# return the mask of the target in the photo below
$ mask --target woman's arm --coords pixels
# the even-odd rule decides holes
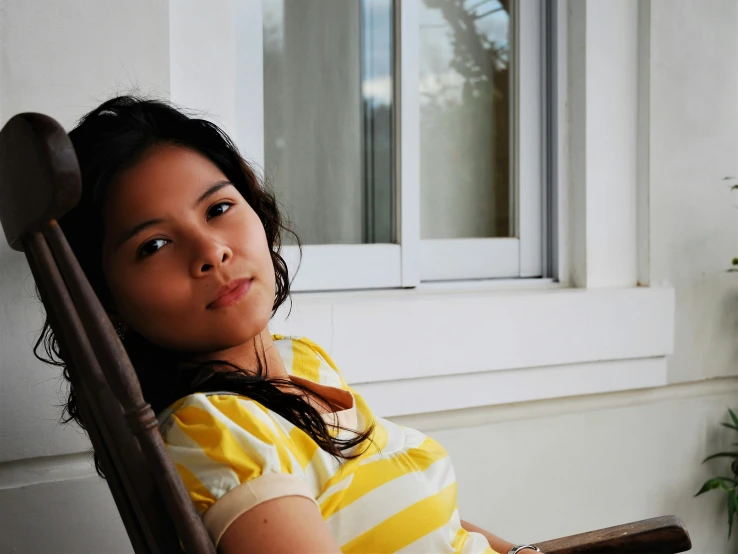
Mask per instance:
[[[317,506],[310,499],[299,496],[287,496],[270,500],[257,505],[241,515],[226,529],[218,545],[218,551],[224,554],[274,554],[315,553],[340,554],[339,548],[336,544]]]
[[[271,500],[258,505],[238,517],[225,531],[219,543],[218,551],[224,554],[258,554],[312,553],[341,554],[316,505],[307,498],[299,496],[288,496]],[[465,530],[482,534],[497,553],[507,554],[515,545],[462,519],[461,524]]]
[[[494,550],[499,554],[507,554],[515,545],[515,544],[508,542],[485,530],[463,520],[461,522],[463,528],[468,531],[480,533],[485,536],[493,550]]]

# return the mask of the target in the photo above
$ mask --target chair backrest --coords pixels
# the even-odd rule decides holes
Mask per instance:
[[[41,114],[23,113],[13,117],[0,132],[0,223],[11,248],[25,253],[53,329],[62,350],[71,360],[70,374],[83,420],[136,553],[168,554],[178,552],[215,554],[215,549],[168,454],[151,407],[143,399],[139,382],[124,348],[71,250],[57,221],[76,204],[80,197],[81,183],[78,163],[71,141],[62,127],[50,117]]]

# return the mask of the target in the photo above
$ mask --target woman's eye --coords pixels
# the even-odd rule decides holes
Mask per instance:
[[[165,245],[168,241],[166,239],[162,239],[153,239],[145,243],[139,248],[138,253],[138,257],[143,258],[152,255]]]
[[[228,211],[233,204],[229,202],[221,202],[214,205],[209,208],[207,214],[208,219],[219,216]]]

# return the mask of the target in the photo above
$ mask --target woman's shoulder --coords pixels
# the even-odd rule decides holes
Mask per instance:
[[[214,392],[199,392],[190,394],[178,400],[156,415],[160,430],[165,437],[168,431],[176,424],[182,424],[183,422],[202,421],[206,420],[213,424],[220,424],[225,430],[235,424],[240,427],[249,427],[256,425],[263,424],[273,418],[271,412],[260,403],[245,396],[236,393],[225,391],[218,391]]]
[[[284,362],[286,370],[290,374],[322,385],[340,388],[347,390],[348,386],[342,373],[327,352],[315,342],[305,337],[273,335],[274,343]]]

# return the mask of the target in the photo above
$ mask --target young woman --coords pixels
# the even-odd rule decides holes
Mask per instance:
[[[115,325],[140,379],[144,395],[159,417],[161,432],[194,504],[219,550],[225,553],[341,552],[508,553],[514,545],[459,519],[456,501],[456,485],[452,465],[443,447],[425,435],[374,416],[362,398],[350,388],[329,356],[309,339],[272,336],[267,328],[272,315],[289,298],[289,273],[280,252],[281,233],[287,233],[273,195],[263,185],[226,135],[212,123],[190,117],[164,103],[125,96],[111,99],[86,115],[70,134],[80,163],[83,188],[81,202],[59,222],[89,279]],[[68,366],[47,323],[39,342],[68,375]],[[66,406],[68,417],[81,424],[72,388]]]

